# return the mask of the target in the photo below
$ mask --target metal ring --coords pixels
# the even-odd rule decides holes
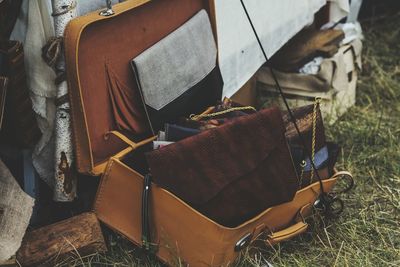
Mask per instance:
[[[77,4],[77,3],[75,0],[71,5],[67,5],[60,7],[65,10],[58,12],[54,12],[50,15],[54,17],[58,16],[63,15],[71,11],[76,8]]]
[[[352,176],[348,174],[344,174],[340,176],[343,180],[347,180],[346,184],[348,185],[343,189],[339,191],[333,193],[338,194],[347,193],[349,191],[354,187],[355,183],[353,176]]]
[[[344,202],[339,198],[331,194],[321,194],[320,198],[317,199],[314,204],[314,208],[320,211],[326,215],[332,217],[336,217],[341,214],[344,208]],[[335,204],[339,204],[340,205],[335,207]]]

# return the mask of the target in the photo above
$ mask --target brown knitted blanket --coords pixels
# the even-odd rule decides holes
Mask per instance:
[[[285,130],[279,108],[271,108],[246,116],[240,117],[217,128],[206,131],[194,136],[146,154],[147,160],[155,183],[173,193],[196,209],[217,222],[226,226],[236,226],[253,217],[269,207],[292,200],[298,186],[298,181],[284,134]]]

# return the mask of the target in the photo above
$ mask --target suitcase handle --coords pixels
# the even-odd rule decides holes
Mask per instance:
[[[307,230],[308,226],[309,225],[305,222],[304,215],[308,213],[312,207],[312,204],[309,203],[300,208],[294,220],[294,224],[291,225],[286,228],[276,232],[270,231],[270,234],[267,235],[266,242],[272,246],[273,245],[278,243],[292,238],[303,233]]]
[[[266,241],[271,245],[277,244],[278,243],[292,238],[306,231],[308,227],[308,224],[302,221],[300,221],[284,229],[277,232],[275,232],[269,235],[268,236]]]

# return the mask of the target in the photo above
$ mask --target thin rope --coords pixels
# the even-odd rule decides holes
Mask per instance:
[[[246,106],[244,107],[235,107],[224,110],[221,111],[208,114],[198,114],[200,115],[191,114],[190,117],[191,120],[198,120],[204,118],[211,118],[226,114],[231,112],[238,111],[249,110],[256,111],[256,109],[254,107],[250,106]]]
[[[76,8],[77,4],[77,2],[75,1],[70,5],[63,6],[61,7],[63,10],[58,12],[54,12],[50,15],[54,17],[59,16],[66,14]]]
[[[49,66],[54,67],[58,60],[61,56],[62,54],[63,38],[61,37],[51,37],[43,47],[42,50],[42,57],[43,59]]]

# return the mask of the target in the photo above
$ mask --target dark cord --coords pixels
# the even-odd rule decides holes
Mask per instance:
[[[300,140],[308,158],[310,159],[311,165],[314,170],[319,182],[320,187],[322,196],[326,194],[325,193],[323,186],[322,179],[321,179],[317,169],[309,151],[306,145],[302,135],[296,122],[296,120],[289,106],[285,96],[284,95],[282,89],[274,72],[272,68],[270,68],[271,74],[276,85],[277,90],[278,92],[281,96],[291,119],[299,136]],[[245,12],[248,20],[252,28],[254,34],[260,47],[264,57],[268,63],[269,59],[260,40],[256,30],[251,19],[247,10],[243,2],[243,0],[240,0],[240,1]]]

